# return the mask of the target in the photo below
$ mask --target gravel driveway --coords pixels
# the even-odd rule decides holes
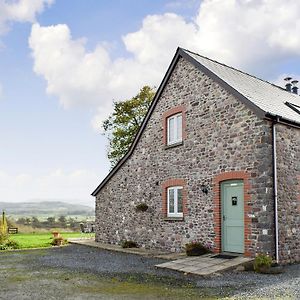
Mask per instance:
[[[154,265],[165,261],[161,259],[147,258],[136,255],[114,252],[78,245],[71,245],[66,247],[51,249],[10,252],[0,253],[0,299],[197,299],[201,298],[210,299],[255,299],[259,298],[268,299],[300,299],[300,265],[287,266],[285,273],[278,275],[270,275],[256,274],[252,272],[228,272],[207,278],[201,278],[163,269],[156,269]]]

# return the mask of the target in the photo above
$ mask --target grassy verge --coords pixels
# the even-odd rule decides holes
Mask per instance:
[[[24,248],[42,248],[49,247],[51,246],[52,238],[53,237],[52,233],[31,233],[27,234],[18,234],[10,235],[10,239],[15,241],[19,243],[21,249]],[[95,236],[93,234],[89,234],[77,232],[63,232],[60,234],[64,239],[71,238],[91,238]]]

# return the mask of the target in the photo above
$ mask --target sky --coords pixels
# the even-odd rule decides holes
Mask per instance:
[[[178,46],[183,47],[283,86],[283,76],[288,75],[300,79],[300,1],[285,0],[134,0],[0,0],[0,201],[11,202],[60,200],[94,206],[94,199],[90,194],[107,174],[110,166],[106,156],[107,140],[101,133],[101,122],[111,113],[113,101],[128,99],[137,94],[142,85],[158,86],[164,75]]]

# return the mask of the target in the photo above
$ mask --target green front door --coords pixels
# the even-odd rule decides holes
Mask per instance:
[[[231,181],[226,181],[221,184],[221,190],[222,212],[221,216],[222,220],[222,251],[240,253],[244,253],[244,188],[242,180],[229,180]]]

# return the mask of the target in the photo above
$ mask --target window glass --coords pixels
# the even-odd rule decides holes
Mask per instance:
[[[181,114],[177,116],[177,140],[180,141],[182,140],[182,116]]]
[[[169,136],[169,140],[168,138],[169,143],[170,143],[174,142],[175,138],[174,133],[175,129],[174,131],[175,127],[175,119],[173,118],[169,118],[169,126],[168,130]]]
[[[167,209],[169,218],[170,217],[182,217],[183,215],[183,206],[182,191],[182,187],[180,186],[176,186],[178,187],[172,187],[168,188],[167,192],[168,198],[168,209]]]
[[[177,203],[178,203],[177,207],[178,207],[177,211],[178,213],[182,213],[183,212],[183,208],[182,193],[182,188],[178,188],[177,191]]]
[[[169,213],[173,213],[175,212],[174,209],[175,208],[174,205],[174,189],[169,189]]]
[[[182,141],[182,113],[175,115],[168,118],[168,122],[167,123],[168,127],[167,129],[168,139],[168,144],[172,144],[177,143]]]

